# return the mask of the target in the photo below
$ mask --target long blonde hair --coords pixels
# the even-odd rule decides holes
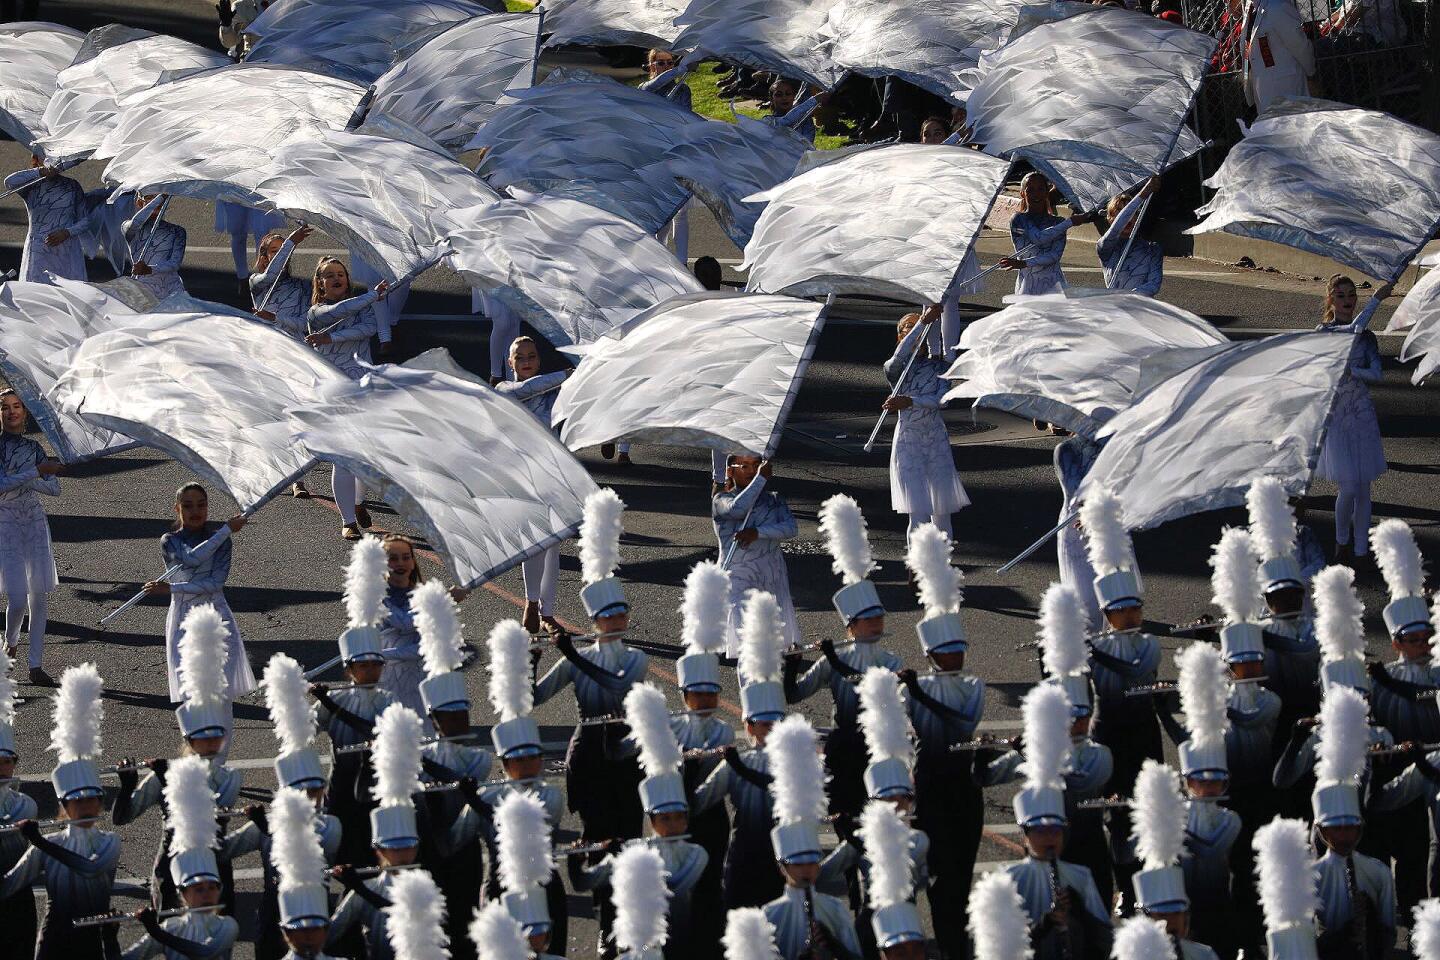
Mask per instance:
[[[1343,285],[1348,285],[1358,293],[1358,287],[1350,277],[1339,273],[1331,275],[1328,279],[1322,317],[1322,324],[1328,326],[1334,322],[1334,310],[1333,297],[1337,288]]]
[[[312,306],[322,303],[322,285],[321,274],[326,267],[331,264],[338,264],[346,271],[347,288],[353,286],[347,265],[342,260],[332,257],[322,257],[316,267],[312,283]]]
[[[1048,187],[1049,183],[1048,178],[1037,171],[1032,171],[1023,177],[1020,186],[1020,194],[1019,209],[1022,213],[1029,212],[1029,206],[1027,186],[1034,178],[1038,178],[1048,184],[1045,196],[1045,213],[1054,215],[1055,211]]]

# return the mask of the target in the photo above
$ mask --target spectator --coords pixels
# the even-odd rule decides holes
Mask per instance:
[[[1274,100],[1284,97],[1306,97],[1309,92],[1308,81],[1315,71],[1315,60],[1313,47],[1303,30],[1295,0],[1252,0],[1246,14],[1248,40],[1245,51],[1244,70],[1246,99],[1262,114]]]

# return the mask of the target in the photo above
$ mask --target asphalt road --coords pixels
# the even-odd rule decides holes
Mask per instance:
[[[157,542],[169,523],[173,490],[191,475],[154,451],[140,450],[81,467],[63,480],[63,496],[47,502],[62,583],[53,596],[45,662],[52,675],[83,661],[97,662],[107,682],[106,757],[172,755],[179,742],[166,692],[162,604],[145,602],[99,634],[95,622],[163,568]],[[912,666],[924,666],[912,628],[920,613],[904,579],[904,518],[889,510],[887,447],[865,455],[860,447],[886,390],[879,368],[892,346],[895,305],[845,304],[823,338],[777,459],[774,487],[787,496],[801,523],[800,538],[787,545],[792,585],[805,636],[816,640],[841,632],[828,598],[838,586],[814,526],[818,504],[837,490],[855,495],[865,509],[880,569],[875,578],[891,615],[889,644]],[[949,410],[956,465],[974,503],[955,518],[957,556],[967,573],[965,618],[972,641],[968,666],[989,684],[984,728],[1006,736],[1018,730],[1018,701],[1038,673],[1014,645],[1033,637],[1036,602],[1056,573],[1053,549],[1045,549],[1003,577],[994,570],[1053,524],[1061,501],[1051,465],[1053,439],[1006,415]],[[228,592],[257,675],[270,655],[284,650],[310,666],[330,658],[345,615],[338,596],[346,550],[328,495],[308,501],[276,499],[237,537]],[[691,564],[716,554],[708,512],[708,455],[701,451],[641,444],[628,470],[582,452],[598,483],[614,487],[628,505],[621,575],[634,606],[636,633],[644,639],[675,641],[682,582]],[[1390,470],[1374,484],[1375,520],[1397,515],[1414,525],[1425,553],[1440,557],[1440,495],[1436,494],[1438,393],[1409,386],[1409,371],[1387,359],[1385,381],[1374,389]],[[1318,314],[1323,286],[1314,280],[1237,269],[1202,261],[1173,260],[1161,296],[1243,336],[1245,331],[1311,326]],[[1207,555],[1223,524],[1244,522],[1234,511],[1190,518],[1138,536],[1135,543],[1146,578],[1149,617],[1164,622],[1186,621],[1210,609]],[[469,293],[458,278],[438,269],[420,280],[408,308],[411,314],[455,319],[407,319],[396,331],[401,354],[443,344],[474,370],[485,372],[487,323],[467,320]],[[42,14],[89,28],[112,17],[204,41],[213,36],[199,0],[45,4]],[[192,294],[227,300],[235,298],[227,240],[213,233],[208,207],[177,200],[173,215],[190,233],[184,276]],[[26,790],[51,812],[48,702],[40,689],[25,685],[18,729]],[[231,757],[245,771],[247,795],[265,798],[275,782],[268,762],[276,748],[263,708],[240,705]],[[522,586],[515,570],[474,593],[462,608],[468,638],[480,642],[495,621],[518,614]],[[981,868],[1018,854],[1007,789],[990,791]],[[158,813],[124,829],[123,874],[146,876],[158,837]],[[14,200],[0,203],[0,272],[17,264],[24,212]],[[738,262],[738,254],[706,215],[692,216],[691,252]],[[1360,576],[1374,654],[1385,648],[1379,615],[1384,599],[1378,573],[1369,567]],[[583,622],[574,550],[564,551],[559,613],[570,625]],[[1308,497],[1309,519],[1328,548],[1333,542],[1333,487],[1317,481]],[[1092,246],[1076,241],[1065,258],[1073,284],[1099,283]],[[564,740],[574,709],[561,698],[535,711],[550,740]],[[570,955],[591,957],[596,928],[583,918],[571,923]],[[1010,281],[997,275],[971,306],[976,316],[997,306]],[[248,919],[259,887],[257,862],[238,864]],[[671,662],[652,660],[651,677],[677,703]],[[477,724],[489,725],[480,671],[469,677]],[[25,158],[15,144],[0,144],[0,169],[16,169]],[[803,707],[816,724],[827,722],[828,704],[819,696]],[[306,270],[329,242],[317,236],[296,268]],[[378,531],[405,527],[383,507],[374,511]],[[316,494],[329,494],[327,471],[316,471],[309,482]],[[996,234],[985,241],[986,262],[1009,245]],[[85,164],[78,173],[88,186],[98,184],[98,164]],[[589,898],[572,897],[572,916],[589,915]],[[734,684],[725,690],[727,716],[736,717]],[[229,506],[216,499],[214,514],[225,517]],[[442,575],[431,555],[426,574]],[[236,958],[253,956],[245,943]]]

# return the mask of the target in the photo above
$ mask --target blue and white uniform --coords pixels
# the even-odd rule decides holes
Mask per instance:
[[[1029,921],[1035,960],[1059,960],[1063,957],[1108,957],[1113,936],[1109,911],[1101,901],[1089,869],[1063,861],[1052,863],[1028,858],[1001,868],[1015,883]],[[1061,886],[1072,891],[1068,946],[1060,940],[1065,935],[1055,928],[1037,929],[1053,908],[1057,898],[1054,879],[1057,874]]]
[[[0,881],[0,902],[23,891],[27,894],[36,883],[44,882],[48,907],[34,954],[35,960],[71,960],[104,956],[104,942],[115,943],[115,927],[74,928],[72,919],[109,912],[113,884],[121,850],[120,838],[115,834],[97,829],[72,826],[41,838],[41,846],[31,846]]]
[[[1317,464],[1316,475],[1339,486],[1336,501],[1336,540],[1339,545],[1353,544],[1355,553],[1360,556],[1368,552],[1368,535],[1372,513],[1370,484],[1388,469],[1376,413],[1367,385],[1380,382],[1383,375],[1377,339],[1373,333],[1367,330],[1355,336],[1348,367],[1336,392],[1329,425]],[[1355,322],[1363,322],[1374,309],[1373,301]],[[1337,335],[1350,335],[1347,326],[1338,328]]]
[[[724,867],[722,884],[724,905],[727,910],[745,906],[760,906],[781,892],[783,882],[776,868],[770,836],[773,823],[772,798],[767,787],[771,779],[768,755],[762,746],[740,752],[736,762],[744,768],[743,775],[728,762],[720,762],[694,792],[691,804],[692,817],[701,814],[721,804],[728,798],[733,812],[733,824]]]
[[[57,174],[23,190],[20,195],[26,206],[29,222],[20,268],[19,280],[47,283],[47,274],[73,280],[86,280],[86,272],[83,243],[90,226],[90,216],[83,187],[74,179]],[[4,189],[10,190],[34,180],[39,172],[33,168],[15,172],[5,178]],[[44,239],[51,233],[63,229],[71,234],[65,241],[53,247],[47,246]]]
[[[897,513],[907,514],[912,531],[928,520],[948,534],[952,531],[951,515],[970,503],[955,466],[942,409],[943,398],[950,385],[940,377],[948,366],[942,361],[927,356],[915,358],[903,385],[899,380],[914,352],[921,348],[926,326],[916,323],[883,366],[885,378],[903,396],[909,397],[914,405],[899,412],[890,458],[890,485],[892,508]]]
[[[1139,223],[1135,225],[1135,235],[1132,242],[1124,235],[1125,227],[1139,216],[1147,197],[1138,192],[1117,215],[1099,241],[1097,252],[1103,267],[1106,287],[1112,290],[1133,292],[1153,297],[1157,295],[1163,281],[1164,253],[1159,244],[1138,235]],[[1123,264],[1120,259],[1125,254]]]
[[[58,496],[61,491],[58,477],[40,475],[37,465],[46,458],[45,450],[35,441],[21,434],[0,432],[0,589],[6,596],[6,620],[5,641],[8,648],[18,645],[21,625],[27,613],[30,620],[28,659],[30,668],[39,668],[48,615],[48,596],[59,584],[46,514],[40,500],[40,495]]]
[[[186,251],[187,235],[184,229],[159,217],[152,222],[148,219],[165,203],[165,195],[158,195],[121,226],[128,244],[131,263],[145,262],[152,272],[134,278],[160,301],[174,294],[186,292],[183,283],[178,273]]]
[[[1062,291],[1067,287],[1061,264],[1068,231],[1072,225],[1070,219],[1040,212],[1021,212],[1012,217],[1010,229],[1016,257],[1025,261],[1026,266],[1017,272],[1014,293],[1027,295],[1048,294]]]
[[[167,567],[179,566],[180,570],[170,577],[170,601],[166,627],[166,646],[170,699],[176,703],[181,700],[178,672],[180,666],[179,643],[183,619],[194,606],[212,604],[226,624],[228,635],[226,668],[229,698],[233,700],[255,689],[257,684],[246,655],[244,644],[224,593],[224,585],[230,571],[232,548],[229,524],[209,522],[201,529],[172,531],[161,538],[162,554]]]
[[[290,275],[288,271],[288,263],[296,245],[287,238],[262,273],[250,275],[248,281],[254,308],[259,309],[263,301],[265,310],[275,315],[273,326],[299,340],[303,340],[307,332],[306,325],[313,292],[313,283]]]
[[[496,390],[521,404],[547,429],[551,428],[553,409],[559,389],[569,374],[568,369],[535,376],[523,381],[504,380],[496,385]],[[555,543],[541,553],[521,562],[526,601],[540,603],[539,611],[542,616],[553,616],[555,599],[558,590],[559,544]]]
[[[1086,611],[1088,628],[1092,632],[1098,631],[1102,624],[1101,608],[1093,587],[1096,574],[1088,554],[1085,537],[1075,519],[1060,529],[1056,537],[1058,569],[1061,584],[1071,588],[1081,600]],[[1056,446],[1053,456],[1056,473],[1063,497],[1059,519],[1063,520],[1078,511],[1078,492],[1081,484],[1102,449],[1101,445],[1077,434],[1069,437]]]
[[[862,953],[854,921],[846,902],[827,894],[786,886],[779,897],[765,904],[763,908],[766,917],[775,929],[775,946],[782,960],[797,960],[806,955],[811,943],[811,919],[823,932],[829,941],[820,951],[841,960],[860,960]]]
[[[169,960],[230,960],[232,948],[239,936],[239,926],[235,918],[218,914],[196,912],[160,920],[162,931],[190,944],[184,952],[164,946],[148,933],[124,950],[121,960],[148,960],[159,957]]]
[[[429,726],[428,713],[419,692],[419,685],[426,677],[419,651],[420,637],[410,604],[414,588],[387,586],[384,606],[385,618],[379,626],[385,665],[379,686],[388,694],[391,701],[399,703],[414,711]]]
[[[730,552],[729,572],[731,586],[727,655],[736,656],[739,650],[738,632],[741,623],[744,597],[751,590],[767,591],[775,596],[785,625],[785,646],[799,646],[801,639],[789,583],[788,571],[781,544],[798,536],[798,524],[783,496],[765,489],[768,480],[757,473],[743,491],[723,490],[712,497],[712,517],[721,559]],[[748,546],[739,544],[730,553],[732,540],[743,527],[757,530],[758,538]]]

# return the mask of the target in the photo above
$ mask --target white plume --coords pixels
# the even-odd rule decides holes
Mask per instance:
[[[1132,804],[1132,837],[1136,844],[1136,851],[1148,870],[1176,866],[1182,853],[1189,810],[1179,788],[1179,781],[1175,770],[1162,763],[1147,758],[1143,764],[1134,785]]]
[[[17,705],[16,684],[10,673],[13,663],[7,652],[4,644],[0,644],[0,725],[13,726]]]
[[[996,870],[982,876],[975,881],[968,904],[969,921],[975,949],[975,960],[1032,960],[1033,956],[1028,927],[1028,918],[1023,901],[1011,877],[1003,871]]]
[[[1392,600],[1407,596],[1419,596],[1423,594],[1424,584],[1423,560],[1412,531],[1407,522],[1392,518],[1383,521],[1375,527],[1371,534],[1371,545],[1378,565],[1386,582]]]
[[[1440,899],[1431,898],[1420,902],[1413,908],[1413,922],[1411,932],[1411,946],[1416,960],[1440,960]]]
[[[582,522],[579,533],[579,551],[582,568],[582,580],[588,584],[598,582],[612,576],[620,563],[619,548],[625,505],[614,491],[608,488],[602,488],[588,495],[584,504]]]
[[[1163,922],[1144,916],[1134,916],[1122,922],[1116,931],[1112,947],[1111,957],[1115,960],[1176,960],[1175,948]]]
[[[1295,520],[1284,485],[1275,477],[1260,477],[1253,481],[1246,495],[1250,531],[1256,547],[1263,558],[1269,560],[1294,554],[1297,533]]]
[[[441,582],[432,579],[421,584],[412,594],[412,607],[415,624],[420,635],[419,650],[427,675],[433,677],[458,669],[464,658],[462,627],[458,617],[458,608]]]
[[[263,690],[267,708],[279,742],[281,754],[289,754],[309,746],[316,735],[316,721],[307,699],[309,684],[299,663],[286,654],[278,653],[272,657],[264,671]]]
[[[1363,619],[1364,606],[1354,588],[1354,569],[1341,565],[1331,565],[1319,571],[1311,581],[1315,611],[1315,633],[1324,661],[1329,662],[1349,658],[1363,660],[1365,656],[1365,643]]]
[[[1040,607],[1039,634],[1043,667],[1048,676],[1056,678],[1083,673],[1087,667],[1089,655],[1086,640],[1088,632],[1088,616],[1083,600],[1074,589],[1059,583],[1051,583],[1043,596]]]
[[[677,772],[683,762],[683,757],[670,726],[669,711],[664,694],[650,683],[640,683],[632,686],[623,699],[626,722],[631,731],[630,738],[638,747],[640,764],[647,777]]]
[[[386,593],[387,555],[379,538],[366,534],[353,546],[347,566],[344,587],[344,600],[350,627],[377,626],[384,618],[384,600]]]
[[[859,682],[859,724],[863,732],[871,763],[895,757],[913,768],[915,750],[906,708],[901,697],[899,680],[892,671],[876,665],[865,672]]]
[[[1267,929],[1272,931],[1293,925],[1312,922],[1318,906],[1317,889],[1318,875],[1314,868],[1313,857],[1309,844],[1307,824],[1300,820],[1277,817],[1259,828],[1253,838],[1260,899]]]
[[[757,907],[733,908],[728,912],[725,931],[722,938],[725,960],[779,960],[780,955],[775,945],[775,930],[762,909]]]
[[[648,844],[635,844],[626,847],[614,858],[612,870],[612,901],[615,911],[613,934],[617,946],[622,952],[662,946],[667,939],[669,890],[666,884],[666,869],[660,853]]]
[[[375,779],[373,793],[380,806],[410,806],[413,802],[413,794],[421,789],[422,752],[421,740],[424,735],[423,721],[414,711],[398,703],[391,703],[378,717],[374,726],[372,753]]]
[[[437,884],[427,871],[419,869],[399,872],[392,876],[387,894],[390,904],[382,909],[387,918],[386,933],[395,957],[407,960],[449,960],[448,939],[445,930],[445,903]]]
[[[1063,774],[1070,769],[1072,742],[1070,733],[1071,721],[1071,703],[1063,688],[1053,684],[1036,684],[1025,696],[1021,703],[1024,741],[1024,759],[1019,768],[1028,788],[1046,788],[1065,789]]]
[[[911,868],[910,845],[911,830],[893,805],[882,799],[868,802],[862,813],[858,833],[871,866],[867,891],[869,905],[876,911],[886,906],[908,900],[914,893],[914,882]]]
[[[779,604],[774,595],[761,590],[750,590],[745,594],[739,636],[740,648],[736,671],[744,683],[781,680],[782,675],[781,649],[784,642],[784,625]]]
[[[170,762],[163,785],[166,810],[166,825],[172,832],[170,849],[177,852],[190,850],[213,849],[218,847],[216,820],[217,806],[215,795],[209,780],[211,769],[209,762],[198,755],[191,755]]]
[[[496,899],[476,910],[468,931],[472,941],[476,946],[481,960],[531,960],[533,955],[521,926],[510,914],[505,905]]]
[[[279,876],[279,891],[284,891],[324,881],[326,864],[315,822],[316,817],[314,804],[304,792],[290,787],[283,787],[276,791],[267,813],[272,837],[271,858]]]
[[[773,799],[773,816],[778,824],[821,819],[826,815],[827,803],[824,790],[825,774],[823,762],[817,750],[817,735],[806,718],[798,714],[788,716],[775,725],[766,741],[766,750],[773,779],[770,788]]]
[[[98,758],[102,752],[102,731],[104,711],[102,697],[104,681],[93,662],[65,669],[53,702],[50,749],[57,752],[59,763]]]
[[[543,802],[536,796],[520,791],[511,791],[496,805],[494,814],[497,839],[499,876],[505,890],[511,892],[521,891],[531,886],[541,886],[547,882],[553,870],[551,831]]]
[[[1228,726],[1228,671],[1218,650],[1206,643],[1195,643],[1180,652],[1175,659],[1179,668],[1178,689],[1182,709],[1192,745],[1198,748],[1207,748],[1222,742]]]
[[[1251,622],[1257,614],[1262,591],[1258,566],[1259,560],[1249,533],[1244,528],[1225,528],[1209,562],[1213,568],[1211,582],[1215,602],[1224,612],[1229,623]]]
[[[835,494],[821,505],[818,515],[820,532],[832,557],[832,569],[847,586],[864,580],[876,566],[873,560],[864,516],[857,501],[845,494]]]
[[[1097,573],[1103,576],[1131,567],[1132,549],[1130,538],[1124,522],[1121,501],[1108,489],[1097,489],[1083,502],[1080,511],[1080,519],[1085,532],[1088,557]]]
[[[963,600],[963,572],[951,564],[951,538],[935,525],[927,522],[911,533],[905,562],[917,580],[919,599],[926,612],[925,620],[947,613],[958,613]]]
[[[686,578],[684,596],[680,610],[682,614],[682,641],[688,653],[714,653],[724,650],[727,640],[731,581],[729,572],[714,561],[702,561],[694,566]]]
[[[229,632],[225,622],[213,605],[207,603],[190,609],[181,624],[182,634],[178,644],[179,663],[178,678],[182,700],[192,700],[201,702],[225,699],[229,696],[226,673]]]
[[[528,715],[533,708],[533,686],[531,681],[530,636],[522,624],[514,619],[500,621],[492,628],[487,641],[490,661],[489,666],[488,697],[500,720],[507,721]]]
[[[1368,713],[1369,706],[1364,696],[1356,690],[1342,686],[1332,686],[1325,694],[1320,709],[1318,735],[1316,777],[1319,782],[1338,781],[1358,785],[1366,767],[1366,754],[1369,743]]]

